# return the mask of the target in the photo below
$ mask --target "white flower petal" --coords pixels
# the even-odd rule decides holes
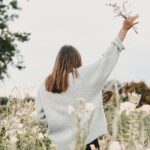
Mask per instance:
[[[74,113],[75,111],[74,107],[71,105],[69,105],[68,108],[68,114],[70,114],[70,115]]]
[[[93,103],[86,103],[85,106],[85,110],[88,112],[93,112],[95,109],[95,107]]]
[[[121,146],[119,142],[117,141],[115,141],[111,143],[109,147],[109,150],[121,150]]]

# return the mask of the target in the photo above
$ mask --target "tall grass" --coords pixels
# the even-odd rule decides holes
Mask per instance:
[[[120,96],[117,92],[114,100],[109,101],[105,106],[105,112],[108,123],[108,133],[99,139],[101,150],[146,150],[150,149],[150,105],[144,105],[140,107],[137,107],[139,101],[140,95],[134,92],[128,95],[128,101],[124,102],[123,101]],[[46,149],[55,150],[56,146],[49,139],[46,131],[46,127],[37,125],[35,121],[35,111],[34,100],[29,98],[25,99],[9,97],[8,105],[0,105],[0,150],[20,150],[24,149],[31,150],[48,150]],[[94,106],[90,103],[86,103],[86,101],[81,98],[77,105],[73,106],[68,106],[68,115],[71,115],[73,122],[74,120],[76,141],[75,140],[74,150],[85,150],[86,146],[86,140],[88,133],[90,125],[94,112]],[[81,123],[82,118],[86,112],[89,116],[87,122],[86,129],[83,130]],[[116,87],[116,91],[118,91],[117,86]]]

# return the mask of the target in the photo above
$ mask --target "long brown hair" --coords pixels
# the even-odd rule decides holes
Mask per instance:
[[[78,51],[75,47],[68,45],[62,46],[58,53],[56,59],[54,67],[52,73],[46,78],[45,82],[46,90],[50,92],[56,93],[60,93],[66,91],[68,87],[68,77],[69,73],[72,73],[73,77],[73,78],[77,78],[78,75],[77,68],[79,68],[82,64],[80,53]]]

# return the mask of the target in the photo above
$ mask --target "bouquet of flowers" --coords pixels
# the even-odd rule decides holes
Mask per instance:
[[[117,2],[118,1],[113,0],[109,0],[106,4],[106,6],[111,7],[112,8],[115,15],[115,16],[119,16],[124,18],[125,19],[126,19],[131,16],[132,12],[130,9],[131,4],[128,4],[130,3],[126,0],[122,0]],[[135,26],[131,27],[134,29],[135,33],[139,33],[138,32]]]

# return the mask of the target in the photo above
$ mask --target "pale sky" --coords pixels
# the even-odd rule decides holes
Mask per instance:
[[[35,0],[31,0],[28,2],[22,2],[23,9],[20,14],[20,18],[11,26],[12,30],[31,32],[31,40],[28,42],[20,45],[21,52],[24,57],[26,69],[22,71],[13,68],[9,68],[10,79],[5,79],[4,83],[0,83],[1,88],[0,91],[0,95],[11,95],[13,87],[17,86],[20,91],[23,91],[24,94],[28,93],[34,96],[37,87],[51,71],[55,60],[56,55],[60,47],[65,44],[70,44],[76,47],[80,51],[83,61],[83,66],[93,62],[98,59],[107,48],[112,40],[116,37],[122,23],[122,18],[115,18],[112,10],[105,5],[106,0]],[[149,43],[150,35],[150,22],[149,18],[150,10],[149,8],[150,4],[149,0],[131,0],[133,13],[141,15],[139,19],[140,23],[137,27],[139,32],[137,36],[132,29],[129,33],[124,42],[126,49],[122,52],[119,60],[109,79],[116,79],[122,81],[138,81],[143,80],[150,84],[150,41]]]

